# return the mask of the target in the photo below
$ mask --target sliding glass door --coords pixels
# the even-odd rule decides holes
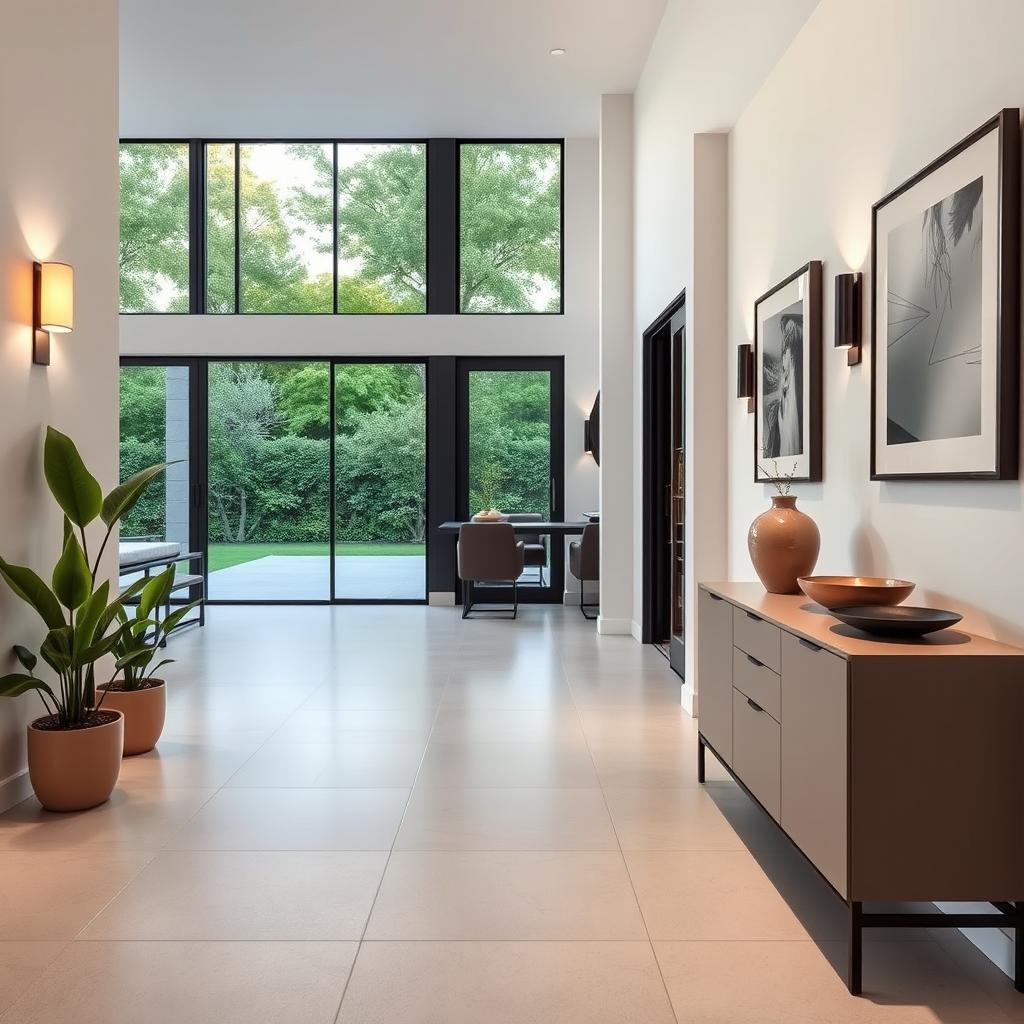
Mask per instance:
[[[424,601],[426,594],[426,363],[418,361],[335,362],[334,367],[334,466],[335,524],[334,599],[341,601]]]
[[[563,360],[550,358],[469,358],[459,360],[460,422],[459,482],[461,513],[465,519],[488,507],[517,519],[547,521],[564,519],[562,488],[564,457]],[[564,541],[541,534],[523,536],[528,544],[543,544],[543,554],[534,549],[519,580],[521,600],[560,600],[564,586]],[[494,593],[495,600],[503,600],[502,594]]]
[[[331,599],[330,528],[330,367],[327,361],[272,360],[210,361],[207,366],[207,465],[208,595],[212,601],[326,601]]]

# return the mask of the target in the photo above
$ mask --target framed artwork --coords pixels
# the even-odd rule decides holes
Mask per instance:
[[[872,207],[871,479],[1014,478],[1018,477],[1020,120],[1018,109],[1005,109]]]
[[[822,323],[822,263],[812,260],[757,299],[755,305],[754,375],[755,410],[754,453],[754,481],[765,482],[779,471],[792,472],[794,481],[820,481],[822,477],[822,396],[821,373]]]

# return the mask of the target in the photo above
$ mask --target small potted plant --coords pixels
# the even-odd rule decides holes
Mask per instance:
[[[35,690],[48,713],[30,723],[27,729],[29,776],[38,798],[45,808],[56,811],[83,810],[107,801],[118,778],[123,746],[123,719],[120,712],[96,707],[96,664],[114,650],[124,626],[117,619],[122,602],[141,591],[136,585],[111,600],[109,579],[96,584],[103,553],[118,522],[135,505],[147,485],[166,467],[164,463],[139,472],[103,496],[100,485],[88,470],[72,440],[50,426],[45,437],[43,471],[51,493],[65,514],[63,546],[49,585],[31,569],[0,560],[0,575],[13,592],[35,610],[48,630],[36,653],[23,645],[13,650],[24,671],[0,677],[0,696],[15,697]],[[99,519],[105,527],[95,558],[90,564],[87,528]],[[35,673],[41,658],[55,678],[49,683]]]
[[[99,688],[101,695],[97,706],[121,712],[124,717],[124,756],[131,756],[147,752],[154,748],[162,733],[166,710],[166,681],[153,675],[164,665],[173,663],[174,659],[166,658],[152,665],[168,636],[181,627],[186,616],[198,606],[198,601],[177,609],[159,620],[159,609],[168,604],[175,577],[175,566],[170,566],[163,572],[143,582],[134,616],[130,618],[123,604],[116,610],[121,626],[113,650],[121,676]]]
[[[506,471],[496,463],[489,463],[482,471],[478,480],[476,490],[481,509],[472,517],[474,522],[506,522],[508,517],[504,515],[495,507],[498,492],[507,475]]]

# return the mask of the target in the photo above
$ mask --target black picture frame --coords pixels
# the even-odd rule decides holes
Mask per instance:
[[[870,479],[875,480],[897,480],[1018,479],[1019,428],[1020,294],[1021,138],[1020,109],[1006,107],[872,206],[871,247],[871,374]],[[995,273],[995,315],[994,340],[995,369],[994,417],[991,446],[991,465],[970,469],[919,469],[894,471],[879,469],[879,440],[877,426],[879,391],[879,215],[894,201],[914,190],[947,164],[986,139],[993,131],[998,133],[995,267],[982,262],[982,291],[988,275]]]
[[[807,414],[802,426],[807,472],[795,474],[791,479],[796,482],[820,482],[823,477],[822,438],[822,294],[823,266],[821,261],[812,259],[756,299],[754,306],[754,322],[755,328],[753,348],[754,370],[753,402],[754,414],[753,478],[755,483],[766,483],[771,478],[759,470],[767,459],[762,453],[763,390],[761,378],[763,331],[761,306],[803,278],[806,282],[803,295],[805,330],[803,348],[806,358],[802,383],[807,392]],[[778,456],[784,462],[789,456]],[[780,471],[786,467],[780,464]]]

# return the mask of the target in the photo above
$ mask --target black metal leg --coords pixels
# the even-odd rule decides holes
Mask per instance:
[[[849,945],[848,990],[853,995],[860,995],[862,990],[862,918],[863,906],[860,901],[849,901]]]
[[[518,611],[518,585],[516,580],[513,580],[513,611],[512,618],[516,620]]]
[[[466,579],[463,583],[463,607],[462,618],[467,619],[472,606],[472,582]]]
[[[705,768],[706,748],[702,738],[698,732],[697,768],[697,781],[702,784],[705,782]]]
[[[589,621],[595,620],[598,616],[595,614],[588,614],[584,601],[584,594],[585,582],[582,578],[580,581],[580,601],[579,606],[582,616]]]

